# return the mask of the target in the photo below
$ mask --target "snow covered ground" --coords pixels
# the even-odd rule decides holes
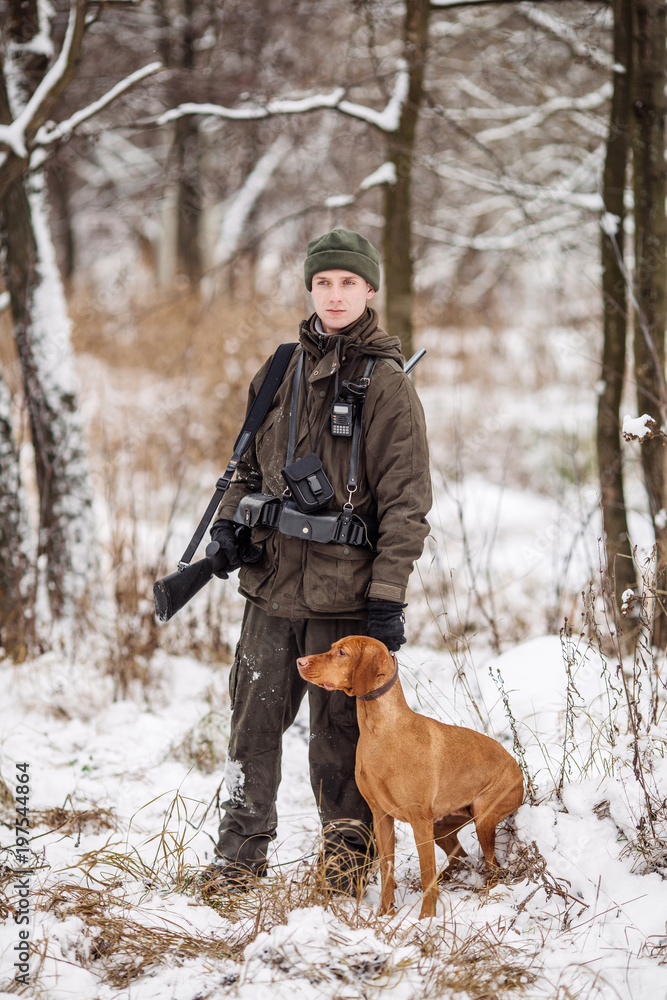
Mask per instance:
[[[432,537],[411,582],[408,645],[399,653],[402,681],[412,707],[444,721],[487,731],[517,755],[532,783],[524,805],[499,833],[499,854],[507,869],[497,884],[484,885],[475,834],[468,827],[461,839],[470,853],[470,870],[441,887],[438,919],[419,921],[419,870],[411,830],[398,824],[398,913],[378,918],[379,883],[375,880],[361,903],[323,897],[309,869],[317,848],[318,823],[307,771],[308,720],[303,711],[285,738],[278,832],[268,878],[259,891],[209,904],[198,894],[192,877],[213,855],[228,725],[227,664],[156,651],[143,684],[132,681],[124,698],[102,666],[98,638],[75,664],[52,652],[21,666],[0,662],[0,788],[2,863],[0,874],[0,997],[18,993],[53,1000],[82,996],[96,1000],[198,1000],[206,997],[271,998],[476,997],[667,999],[667,893],[665,889],[667,772],[662,664],[623,653],[623,673],[603,619],[601,652],[580,594],[594,594],[599,573],[597,505],[586,475],[565,477],[557,449],[579,468],[596,403],[591,387],[554,364],[541,384],[516,363],[522,344],[510,335],[495,368],[508,370],[492,392],[483,391],[454,366],[455,349],[431,335],[431,357],[445,359],[452,390],[445,393],[434,362],[420,388],[431,431],[436,492]],[[232,582],[212,581],[224,611],[227,642],[233,647],[241,610]],[[13,821],[26,808],[31,818],[29,856]],[[553,357],[570,358],[571,334],[554,334]],[[178,523],[171,543],[175,560],[192,525]],[[635,741],[627,701],[636,697],[643,713]],[[26,941],[31,944],[28,987],[19,982]],[[483,331],[467,343],[468,358],[486,349]],[[640,510],[630,529],[645,544]],[[187,632],[177,617],[166,629]]]
[[[447,721],[481,728],[482,722],[512,750],[512,736],[498,688],[486,670],[500,671],[530,772],[537,785],[534,804],[524,804],[499,840],[510,874],[493,888],[483,888],[475,836],[469,829],[462,839],[473,856],[469,873],[441,888],[438,920],[419,922],[419,871],[411,830],[399,826],[397,916],[377,918],[378,884],[372,884],[362,905],[338,901],[328,908],[307,893],[303,868],[317,846],[317,818],[307,773],[307,718],[302,715],[286,737],[279,831],[266,886],[246,898],[227,900],[216,910],[203,901],[189,880],[194,870],[211,858],[221,766],[206,774],[191,759],[211,740],[214,756],[224,748],[227,669],[162,655],[156,657],[157,684],[149,697],[112,701],[112,683],[87,665],[72,668],[48,654],[26,668],[4,665],[1,672],[2,776],[12,788],[15,763],[29,764],[32,870],[30,879],[31,991],[50,1000],[73,997],[189,998],[212,996],[372,997],[388,990],[394,997],[479,996],[483,984],[491,995],[667,997],[666,931],[667,899],[662,874],[645,871],[638,830],[647,804],[634,772],[628,736],[610,733],[609,672],[591,648],[570,651],[576,703],[572,739],[564,741],[566,681],[561,638],[544,635],[462,673],[450,654],[411,644],[399,655],[403,682],[414,707]],[[663,801],[667,782],[664,740],[642,741],[648,787],[655,801]],[[1,931],[3,989],[10,989],[19,928],[9,913]],[[10,904],[17,907],[16,877],[4,881]],[[12,831],[6,827],[2,838],[11,862]],[[548,793],[565,776],[561,801]]]

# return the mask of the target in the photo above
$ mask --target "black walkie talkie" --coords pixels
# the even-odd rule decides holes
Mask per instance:
[[[353,432],[353,428],[355,416],[355,404],[349,401],[337,400],[334,404],[331,416],[331,431],[334,436],[340,436],[351,437]]]

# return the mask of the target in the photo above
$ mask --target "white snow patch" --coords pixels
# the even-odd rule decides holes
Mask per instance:
[[[396,166],[394,162],[390,161],[386,161],[375,171],[362,180],[359,186],[360,190],[366,190],[376,185],[389,184],[396,184]]]
[[[245,805],[245,800],[244,790],[245,784],[245,775],[242,763],[233,759],[228,757],[225,764],[224,778],[228,796],[231,801],[238,805]]]
[[[630,415],[625,415],[623,419],[622,430],[623,435],[628,439],[637,440],[642,440],[650,435],[652,431],[656,429],[656,423],[653,417],[647,414],[637,417],[633,417]]]

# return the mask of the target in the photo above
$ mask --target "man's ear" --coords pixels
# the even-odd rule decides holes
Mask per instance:
[[[375,294],[375,290],[371,284],[367,283],[367,301],[369,301],[373,298]]]
[[[373,688],[378,674],[384,668],[384,654],[383,649],[371,642],[366,642],[362,639],[357,641],[358,655],[356,666],[353,670],[353,694],[357,697],[367,694]]]

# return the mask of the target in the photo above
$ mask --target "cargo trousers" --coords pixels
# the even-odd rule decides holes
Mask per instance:
[[[293,722],[306,691],[309,697],[310,713],[309,767],[311,783],[324,833],[324,851],[333,854],[340,850],[366,856],[372,843],[372,819],[370,809],[357,788],[354,775],[356,747],[359,734],[356,713],[356,700],[340,691],[330,692],[305,682],[297,671],[296,657],[326,651],[333,642],[349,634],[365,634],[365,622],[357,619],[310,619],[291,620],[270,616],[248,601],[244,614],[241,636],[230,675],[231,731],[225,773],[226,799],[222,804],[225,812],[219,827],[216,855],[256,868],[264,863],[270,842],[276,837],[277,820],[276,799],[281,776],[282,735]]]

